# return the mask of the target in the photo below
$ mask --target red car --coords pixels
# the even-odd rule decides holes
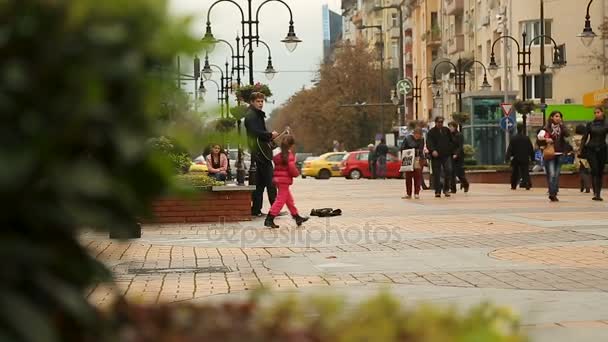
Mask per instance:
[[[349,179],[371,178],[368,159],[369,151],[365,150],[355,151],[349,153],[343,160],[340,167],[341,175]],[[388,153],[387,158],[387,178],[402,178],[402,173],[398,172],[402,164],[396,155]]]

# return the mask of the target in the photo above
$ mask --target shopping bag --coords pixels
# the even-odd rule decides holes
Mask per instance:
[[[402,156],[402,163],[399,172],[407,172],[414,171],[415,151],[415,149],[408,149],[403,151]]]

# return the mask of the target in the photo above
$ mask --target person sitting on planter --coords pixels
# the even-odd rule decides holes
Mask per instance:
[[[206,161],[208,169],[208,175],[213,178],[219,181],[225,181],[227,177],[228,160],[225,154],[221,152],[221,148],[219,144],[212,145],[211,153],[207,156]]]

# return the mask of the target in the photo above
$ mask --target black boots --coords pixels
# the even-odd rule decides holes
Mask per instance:
[[[274,219],[276,217],[269,214],[268,214],[264,222],[264,226],[270,228],[279,228],[279,226],[275,224]]]
[[[281,227],[278,225],[274,222],[275,216],[268,214],[264,222],[264,226],[266,227],[275,229]],[[303,217],[299,215],[295,215],[293,216],[292,216],[298,226],[300,226],[305,222],[309,220],[309,217]]]
[[[298,214],[299,215],[296,215],[292,216],[296,223],[298,227],[302,225],[305,222],[309,220],[309,217],[303,217]]]
[[[592,199],[595,201],[603,201],[603,200],[600,195],[601,194],[602,182],[602,178],[597,176],[593,176],[592,179],[592,184],[594,193],[594,197]]]

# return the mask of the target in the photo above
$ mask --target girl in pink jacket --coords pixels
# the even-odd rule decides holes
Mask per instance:
[[[293,178],[300,176],[295,164],[296,158],[291,150],[295,144],[294,136],[288,135],[281,140],[281,153],[277,154],[273,159],[275,164],[273,180],[278,189],[278,195],[269,212],[264,223],[265,227],[276,228],[280,227],[274,223],[274,218],[278,215],[285,204],[286,204],[292,216],[296,222],[297,226],[301,226],[309,218],[300,216],[294,202],[290,187],[293,183]]]

